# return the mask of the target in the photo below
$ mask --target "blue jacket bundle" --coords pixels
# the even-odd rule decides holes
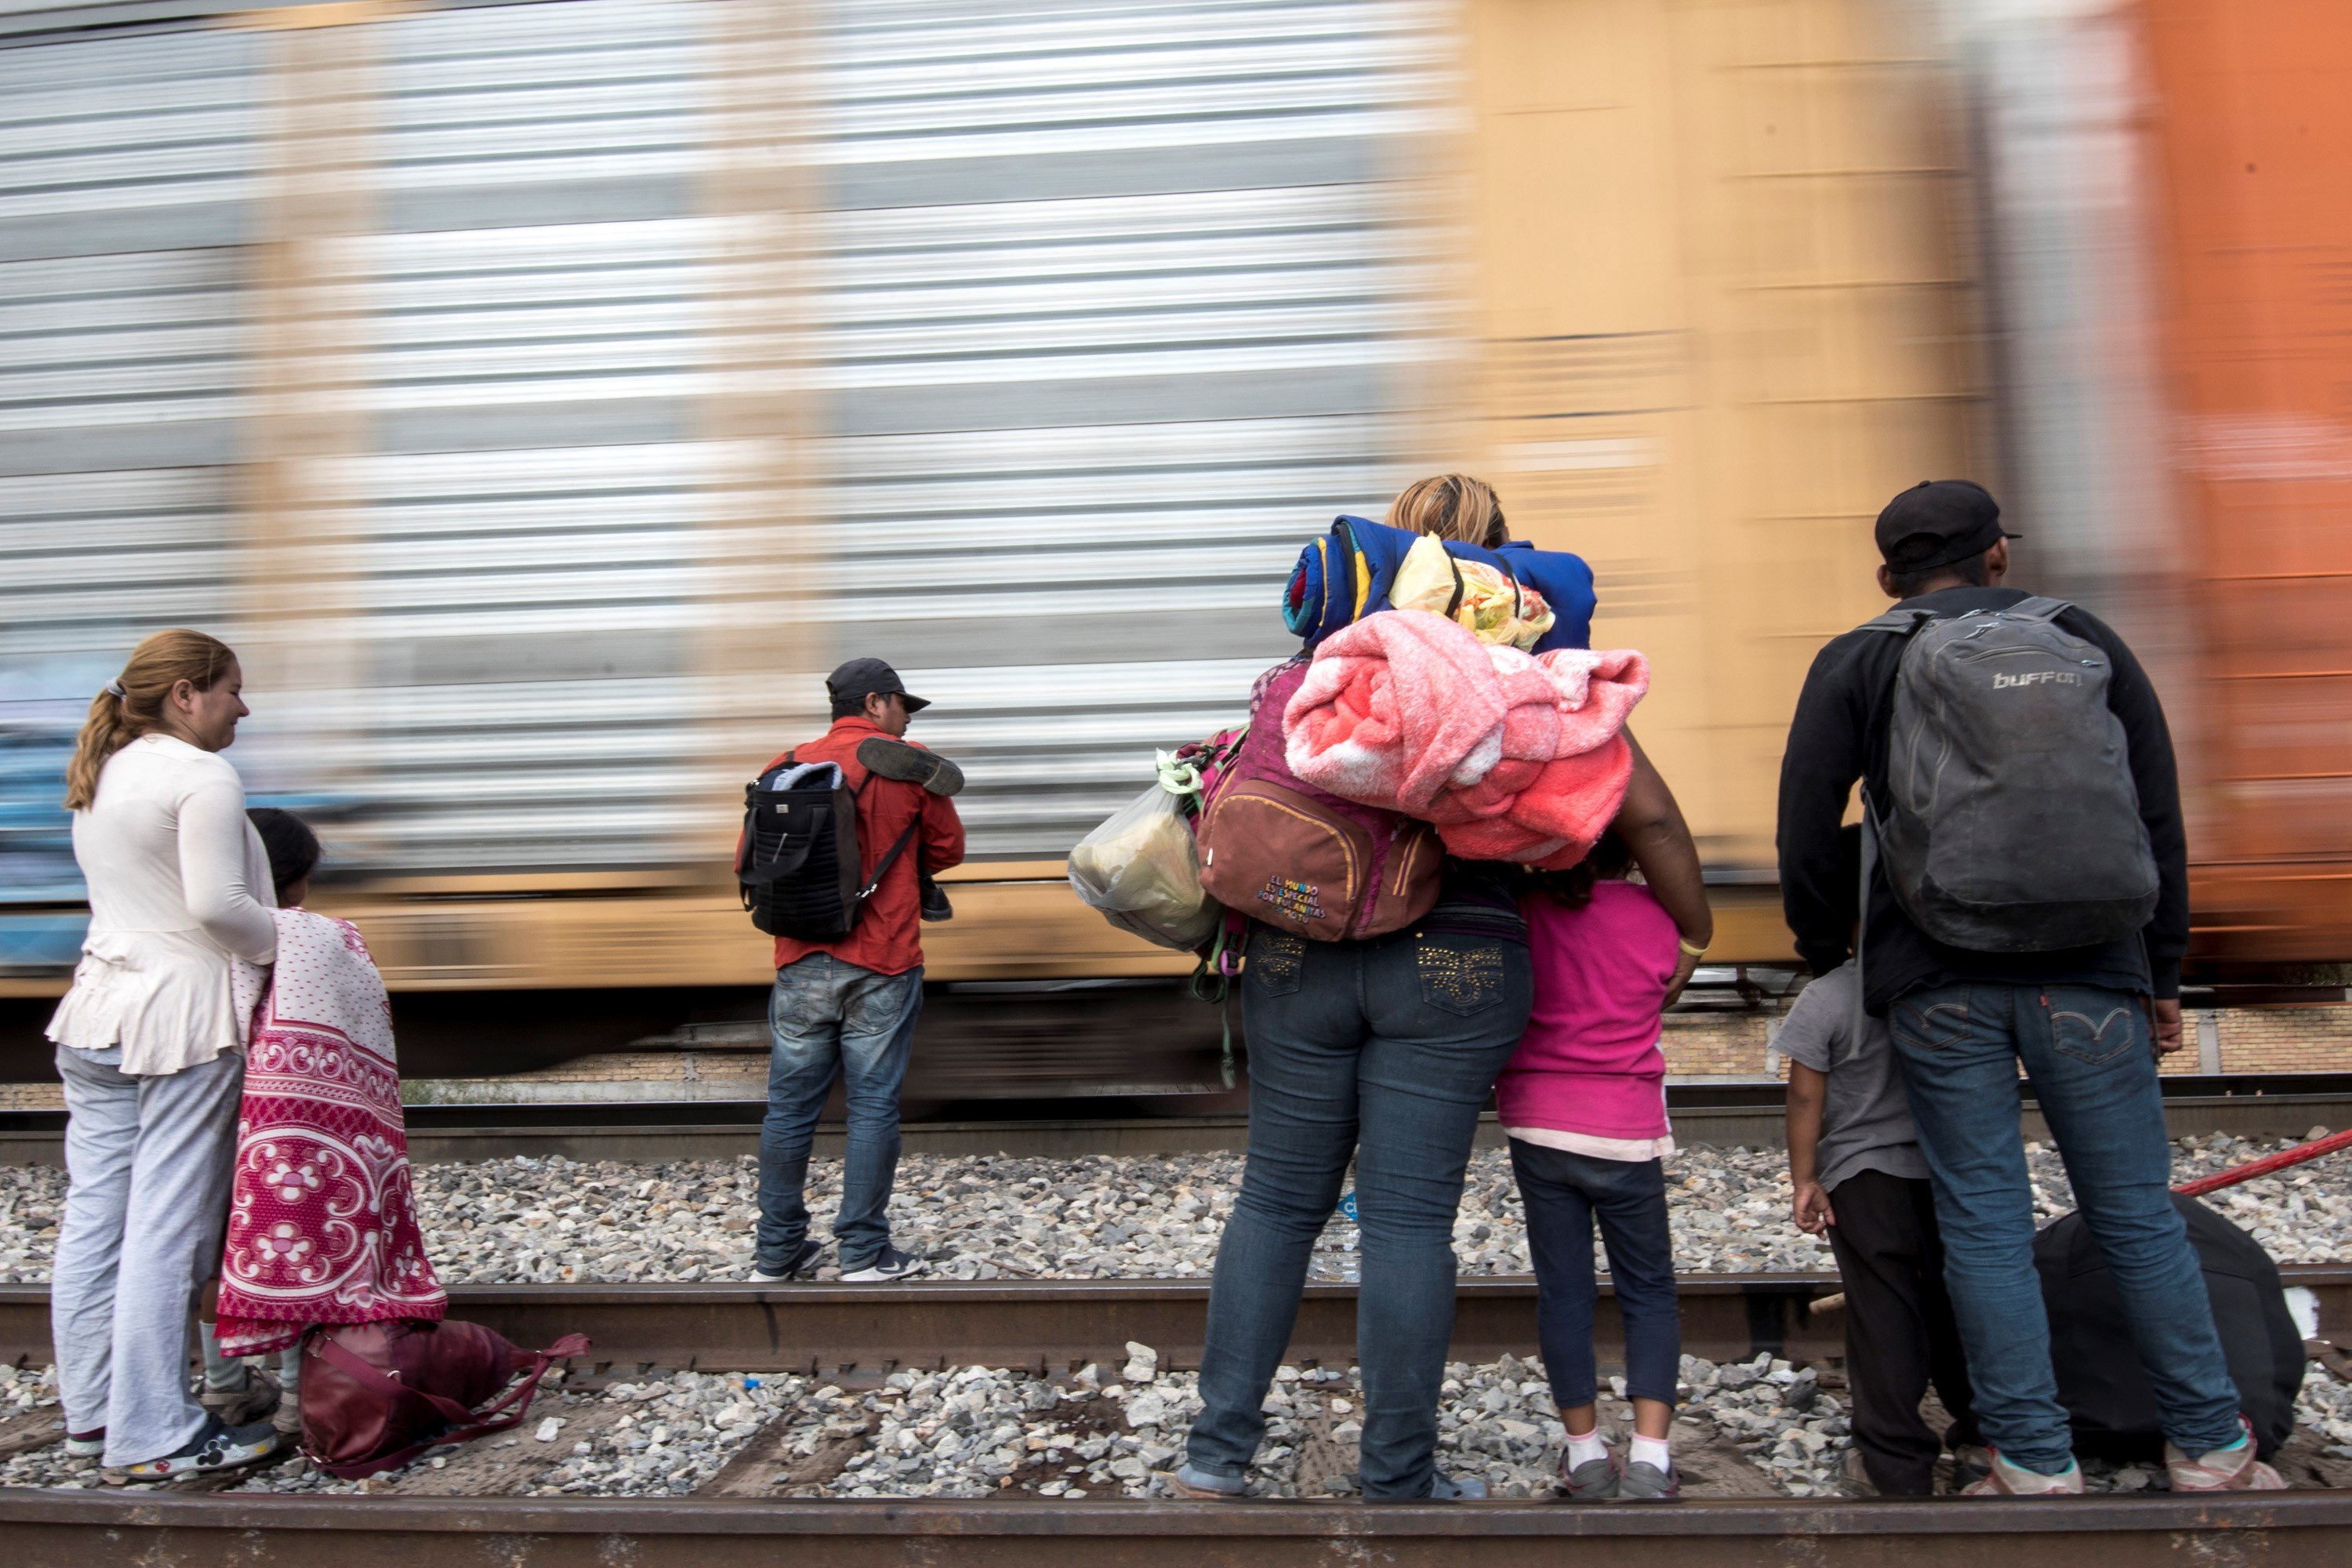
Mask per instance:
[[[1368,615],[1391,608],[1389,595],[1399,569],[1419,536],[1409,531],[1344,514],[1305,548],[1291,576],[1283,606],[1286,626],[1311,647],[1343,626]],[[1540,551],[1517,541],[1493,550],[1448,540],[1442,547],[1458,561],[1481,563],[1540,593],[1556,616],[1552,626],[1529,651],[1590,647],[1591,619],[1596,604],[1592,573],[1582,558],[1569,552]]]

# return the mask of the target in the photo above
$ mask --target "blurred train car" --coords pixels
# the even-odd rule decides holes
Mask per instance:
[[[932,1037],[961,1051],[962,1093],[1079,1077],[1186,1082],[1216,1021],[1172,1000],[1181,961],[1110,931],[1061,882],[1062,851],[1150,776],[1150,752],[1231,721],[1255,672],[1287,651],[1276,600],[1297,546],[1339,510],[1374,512],[1414,472],[1462,466],[1496,480],[1519,535],[1587,554],[1601,578],[1600,642],[1643,647],[1656,678],[1637,725],[1703,836],[1729,963],[1789,963],[1772,879],[1772,781],[1792,696],[1818,644],[1874,611],[1867,522],[1890,492],[1931,473],[1990,475],[2054,587],[2121,612],[2197,739],[2201,950],[2215,959],[2349,958],[2345,733],[2345,389],[2308,315],[2349,298],[2314,248],[2344,226],[2323,134],[2284,129],[2345,79],[2321,6],[2158,4],[2149,11],[1892,0],[810,1],[613,0],[226,7],[0,3],[0,997],[16,1071],[69,965],[82,920],[57,782],[87,700],[145,629],[182,622],[221,629],[244,654],[256,714],[234,754],[254,795],[319,816],[335,872],[318,902],[362,922],[405,1014],[457,1061],[520,1060],[755,1012],[766,961],[725,875],[742,779],[823,721],[821,672],[856,653],[887,657],[936,704],[917,732],[965,762],[973,862],[953,875],[959,920],[929,931]],[[2245,143],[2268,174],[2250,204],[2216,149]],[[2184,432],[2207,465],[2176,486],[2166,458]],[[2236,64],[2290,77],[2249,93]]]
[[[2190,830],[2198,964],[2210,976],[2261,974],[2339,981],[2352,949],[2352,183],[2342,153],[2352,114],[2352,13],[2309,0],[2143,0],[2128,5],[1985,3],[1947,6],[1948,52],[1968,88],[1986,230],[1998,436],[2031,581],[2095,605],[2126,630],[2156,672],[2179,744]]]

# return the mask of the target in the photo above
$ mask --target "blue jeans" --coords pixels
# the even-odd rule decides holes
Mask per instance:
[[[844,1272],[865,1267],[881,1254],[889,1240],[887,1210],[900,1150],[898,1100],[922,999],[922,968],[897,975],[882,975],[824,953],[813,953],[778,971],[771,1003],[772,1054],[768,1110],[761,1130],[755,1268],[761,1273],[782,1273],[791,1265],[807,1236],[810,1218],[803,1196],[814,1130],[837,1072],[844,1083],[846,1103],[846,1145],[841,1206],[833,1227]]]
[[[1525,1210],[1538,1289],[1538,1340],[1554,1404],[1564,1410],[1591,1404],[1598,1394],[1592,1332],[1598,1290],[1592,1244],[1596,1219],[1606,1250],[1624,1337],[1628,1395],[1675,1404],[1680,1367],[1679,1315],[1662,1160],[1620,1161],[1598,1158],[1513,1139],[1508,1149]]]
[[[1290,1339],[1314,1242],[1333,1213],[1352,1154],[1361,1237],[1358,1339],[1363,1400],[1360,1475],[1366,1499],[1423,1498],[1432,1491],[1437,1405],[1454,1317],[1456,1262],[1450,1242],[1479,1112],[1525,1028],[1531,1002],[1530,963],[1525,945],[1496,937],[1409,932],[1369,942],[1321,943],[1260,928],[1253,931],[1242,985],[1251,1079],[1249,1143],[1244,1182],[1216,1257],[1199,1390],[1204,1407],[1189,1433],[1188,1459],[1204,1472],[1238,1478],[1253,1461],[1265,1429],[1261,1405]]]
[[[2073,1459],[2069,1421],[2056,1396],[2045,1308],[2032,1251],[2036,1227],[2019,1121],[2017,1071],[2021,1061],[2068,1171],[2079,1208],[2110,1266],[2125,1303],[2126,1324],[2153,1389],[2167,1437],[2194,1455],[2238,1441],[2240,1400],[2219,1342],[2200,1265],[2169,1195],[2170,1154],[2144,998],[2106,988],[2063,984],[1957,984],[1910,992],[1895,1002],[1888,1018],[1930,1174],[1946,1258],[1946,1278],[1965,1346],[1978,1425],[1985,1440],[2015,1464],[2043,1474],[2062,1473]]]

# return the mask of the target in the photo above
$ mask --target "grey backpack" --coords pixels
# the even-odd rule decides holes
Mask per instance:
[[[1888,748],[1885,799],[1865,802],[1865,858],[1882,862],[1901,908],[1927,937],[1952,947],[1981,952],[2042,952],[2094,945],[2136,933],[2151,919],[2158,900],[2158,874],[2139,805],[2125,731],[2106,701],[2114,669],[2104,650],[2055,624],[2066,603],[2035,596],[2003,610],[1980,610],[1947,617],[1900,607],[1864,626],[1906,638],[1884,719]]]

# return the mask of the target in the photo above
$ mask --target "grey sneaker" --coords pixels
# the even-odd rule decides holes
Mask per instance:
[[[934,795],[950,798],[960,792],[966,782],[959,766],[940,754],[902,741],[884,736],[872,736],[860,742],[856,759],[871,773],[887,779],[913,784]]]
[[[267,1371],[247,1367],[244,1384],[236,1389],[220,1390],[205,1385],[199,1395],[205,1408],[219,1417],[226,1426],[242,1426],[269,1415],[279,1404],[280,1393],[277,1378]]]
[[[1201,1469],[1188,1459],[1174,1473],[1171,1479],[1173,1490],[1181,1497],[1206,1500],[1237,1500],[1246,1497],[1246,1478],[1241,1476],[1226,1477]]]
[[[1611,1453],[1571,1468],[1568,1465],[1568,1453],[1563,1449],[1556,1490],[1570,1501],[1594,1501],[1613,1500],[1619,1496],[1622,1479],[1618,1458]]]
[[[1953,1450],[1953,1483],[1956,1493],[1983,1480],[1991,1473],[1992,1456],[1989,1447],[1980,1444],[1960,1446]]]
[[[123,1472],[130,1479],[163,1479],[232,1468],[249,1464],[274,1455],[281,1444],[281,1435],[267,1421],[229,1428],[215,1416],[208,1416],[206,1426],[190,1443],[173,1454],[125,1467]]]
[[[1671,1465],[1664,1471],[1646,1461],[1633,1461],[1624,1465],[1617,1496],[1624,1500],[1670,1501],[1678,1497],[1680,1480],[1679,1468]]]
[[[1479,1500],[1487,1498],[1488,1489],[1486,1480],[1474,1478],[1451,1478],[1439,1473],[1433,1478],[1433,1489],[1428,1500],[1440,1501]]]
[[[881,1253],[868,1263],[855,1269],[844,1268],[840,1281],[846,1284],[877,1283],[896,1281],[923,1271],[929,1266],[926,1261],[887,1244]]]
[[[803,1277],[814,1271],[824,1249],[822,1244],[813,1238],[804,1239],[793,1258],[781,1272],[770,1273],[755,1268],[749,1277],[751,1281],[760,1283],[779,1283]]]

